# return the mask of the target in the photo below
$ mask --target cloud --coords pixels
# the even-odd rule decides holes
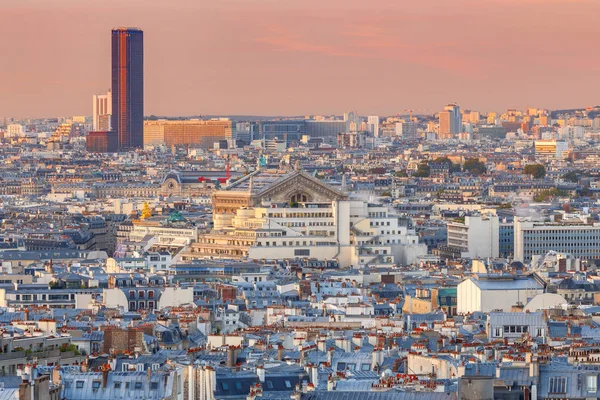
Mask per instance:
[[[325,44],[316,43],[303,37],[296,33],[291,32],[290,30],[278,25],[270,25],[265,27],[266,35],[255,39],[256,42],[271,46],[280,51],[301,52],[316,53],[329,56],[356,57],[361,57],[362,54],[346,51],[336,46]]]

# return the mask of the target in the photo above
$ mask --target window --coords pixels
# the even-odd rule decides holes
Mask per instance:
[[[84,381],[76,381],[76,388],[78,389],[82,389],[84,386]]]
[[[559,376],[549,377],[549,393],[552,394],[562,394],[566,393],[566,388],[567,378],[565,377]]]
[[[141,390],[142,388],[142,382],[135,382],[135,390]]]
[[[93,381],[92,384],[92,388],[95,390],[99,389],[100,387],[101,382],[99,381]]]
[[[242,390],[242,386],[241,382],[237,381],[239,382],[236,382],[236,388],[240,391]]]
[[[587,375],[586,378],[586,385],[588,393],[596,393],[597,391],[598,376],[596,375]]]
[[[114,389],[120,389],[121,387],[121,382],[119,381],[115,381],[114,384]]]
[[[158,388],[158,382],[151,382],[150,386],[150,390],[157,390]]]
[[[498,327],[496,328],[495,329],[494,337],[502,337],[502,329]]]
[[[292,388],[291,382],[289,380],[285,380],[286,389],[287,388]]]
[[[369,371],[371,366],[370,364],[362,364],[361,366],[361,370],[364,371]]]
[[[272,381],[268,380],[270,381],[267,381],[267,386],[269,389],[273,389],[273,385]]]
[[[229,390],[228,384],[226,382],[222,382],[221,385],[223,390]]]

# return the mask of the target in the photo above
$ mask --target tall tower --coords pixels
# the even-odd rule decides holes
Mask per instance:
[[[379,137],[379,116],[368,116],[367,122],[370,130],[373,134],[374,137]]]
[[[117,28],[112,30],[112,106],[111,129],[117,133],[119,150],[123,150],[143,147],[144,103],[143,54],[143,31],[137,28]]]
[[[460,107],[456,104],[449,104],[438,114],[439,122],[439,137],[443,139],[447,139],[453,137],[453,136],[462,132],[462,116],[460,112]]]

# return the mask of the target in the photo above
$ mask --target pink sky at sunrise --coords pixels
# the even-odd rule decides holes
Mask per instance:
[[[448,102],[458,102],[463,108],[487,111],[529,106],[551,108],[583,107],[600,104],[600,55],[595,46],[600,33],[600,0],[333,0],[123,0],[0,0],[0,116],[28,117],[91,114],[91,95],[104,92],[110,87],[110,29],[117,26],[137,26],[145,31],[145,114],[168,115],[219,114],[274,115],[340,114],[346,110],[356,110],[362,114],[391,115],[408,108],[438,111]]]

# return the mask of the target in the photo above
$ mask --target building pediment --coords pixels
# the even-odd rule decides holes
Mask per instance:
[[[259,201],[266,200],[275,202],[306,201],[332,201],[345,199],[348,195],[326,184],[302,171],[297,171],[293,173],[285,176],[281,179],[266,187],[254,196]]]

